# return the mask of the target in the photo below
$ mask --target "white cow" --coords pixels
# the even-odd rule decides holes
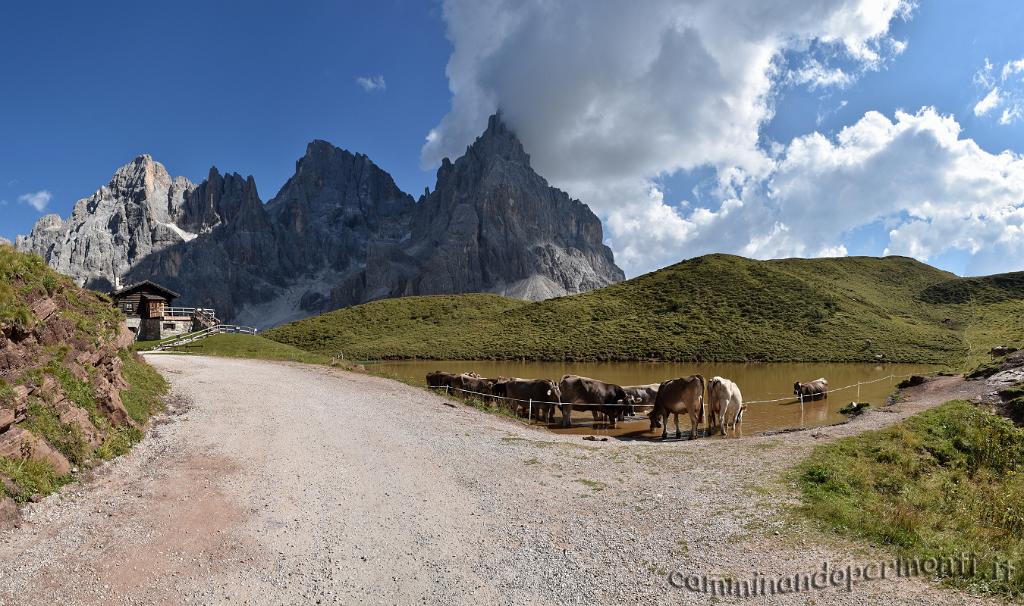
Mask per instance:
[[[742,395],[738,386],[730,380],[715,375],[708,384],[708,428],[710,433],[711,427],[718,425],[721,434],[725,435],[727,426],[731,427],[734,432],[737,424],[741,422],[746,406],[743,402]]]

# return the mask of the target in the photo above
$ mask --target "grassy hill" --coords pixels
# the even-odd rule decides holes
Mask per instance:
[[[213,356],[296,362],[311,364],[328,364],[332,361],[329,355],[312,352],[256,335],[240,334],[216,334],[199,341],[185,345],[172,347],[171,351]]]
[[[992,344],[1021,342],[1024,331],[1014,312],[1024,308],[1024,274],[964,279],[911,259],[859,257],[757,261],[729,255],[710,255],[693,259],[597,291],[533,303],[484,294],[400,298],[373,302],[278,327],[264,334],[271,339],[321,354],[343,352],[349,359],[418,358],[457,359],[791,361],[873,361],[882,355],[886,361],[934,363],[961,366],[969,359],[980,359]]]

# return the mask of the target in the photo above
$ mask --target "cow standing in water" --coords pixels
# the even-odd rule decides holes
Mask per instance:
[[[627,397],[628,411],[631,416],[635,414],[648,414],[653,408],[660,385],[659,383],[645,385],[623,386],[623,389]]]
[[[530,415],[530,409],[544,421],[548,423],[553,422],[556,402],[560,402],[560,396],[559,387],[551,379],[541,379],[499,378],[492,387],[492,394],[499,398],[509,398],[511,408],[521,414]]]
[[[721,435],[726,435],[726,428],[730,426],[734,432],[737,424],[741,421],[742,415],[746,408],[739,387],[732,381],[715,375],[708,384],[707,412],[708,416],[708,433],[711,433],[711,428],[717,426],[720,430]]]
[[[669,415],[675,415],[676,438],[682,437],[679,421],[679,414],[688,412],[691,422],[690,440],[697,436],[697,426],[704,421],[704,402],[705,380],[702,375],[692,375],[688,377],[673,379],[664,382],[660,385],[653,410],[650,414],[651,430],[663,427],[662,440],[667,438]]]
[[[587,410],[605,415],[608,420],[610,427],[614,428],[618,417],[623,405],[627,403],[627,396],[621,386],[575,375],[564,375],[558,384],[561,396],[562,426],[567,427],[571,425],[571,415],[575,403],[578,410]]]
[[[828,396],[828,381],[824,378],[820,378],[807,383],[798,382],[794,383],[794,395],[803,400],[811,400],[826,399]]]

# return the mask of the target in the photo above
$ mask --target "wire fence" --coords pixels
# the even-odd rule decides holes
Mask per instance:
[[[574,406],[627,407],[639,406],[635,403],[587,403],[551,401],[513,398],[458,388],[448,385],[427,385],[431,389],[444,389],[446,393],[456,392],[479,396],[487,399],[517,402],[529,405],[565,405],[570,404]],[[899,375],[890,375],[868,381],[859,381],[853,384],[836,388],[829,388],[823,393],[826,395],[851,389],[857,388],[857,401],[860,401],[860,390],[861,386],[913,376],[909,374]],[[800,401],[802,405],[805,397],[803,394],[795,395],[773,399],[744,401],[743,405]],[[813,399],[810,395],[806,399]]]

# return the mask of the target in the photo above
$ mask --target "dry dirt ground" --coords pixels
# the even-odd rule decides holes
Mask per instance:
[[[823,537],[798,522],[789,510],[796,497],[783,472],[821,441],[891,423],[949,398],[976,396],[981,385],[946,378],[909,391],[903,404],[867,414],[845,426],[770,436],[666,442],[588,442],[577,436],[558,436],[460,405],[450,406],[442,396],[381,378],[294,364],[182,356],[149,356],[187,407],[175,408],[132,453],[99,470],[92,481],[69,488],[27,508],[22,528],[0,535],[0,604],[255,604],[370,603],[393,604],[708,603],[717,597],[673,586],[669,576],[682,585],[690,574],[744,579],[816,572],[826,560],[834,568],[886,560],[876,548]],[[748,604],[949,604],[986,603],[922,579],[893,578],[783,595],[719,600]]]

